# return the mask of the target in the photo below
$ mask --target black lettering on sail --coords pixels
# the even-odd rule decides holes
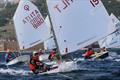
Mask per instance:
[[[36,9],[35,12],[37,15],[39,13]]]
[[[24,19],[23,22],[25,25],[27,23]]]
[[[33,26],[35,29],[36,29],[41,26],[44,21],[44,20],[40,14],[37,15],[37,16],[33,18],[30,22]]]

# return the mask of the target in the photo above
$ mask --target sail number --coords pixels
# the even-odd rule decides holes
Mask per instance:
[[[90,4],[91,3],[93,7],[95,7],[99,4],[99,0],[90,0]]]

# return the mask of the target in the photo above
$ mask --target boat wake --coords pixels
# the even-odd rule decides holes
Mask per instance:
[[[74,70],[78,70],[78,66],[75,61],[70,61],[68,62],[64,62],[60,64],[58,68],[47,72],[48,74],[52,73],[65,72],[70,72]]]
[[[40,75],[48,74],[57,73],[61,73],[62,72],[63,73],[75,71],[80,70],[87,70],[91,69],[89,70],[94,69],[91,67],[94,67],[96,69],[100,69],[102,66],[102,68],[105,67],[106,68],[107,67],[108,69],[108,66],[103,66],[106,64],[113,66],[116,65],[117,62],[118,64],[119,60],[118,61],[114,60],[116,61],[103,60],[105,61],[102,60],[98,61],[84,60],[80,58],[81,59],[77,59],[73,61],[69,61],[65,62],[65,61],[58,65],[59,67],[55,69],[44,73],[40,73]],[[21,69],[19,66],[15,67],[14,65],[14,69],[12,66],[12,68],[8,67],[10,68],[4,67],[3,68],[0,64],[1,68],[0,66],[0,73],[2,74],[17,75],[28,75],[33,74],[31,70],[30,72],[28,65],[21,66],[23,67]],[[114,61],[114,65],[113,63]],[[109,68],[111,68],[110,66]]]
[[[72,61],[68,61],[70,62],[64,62],[60,64],[58,68],[55,69],[44,73],[39,73],[43,75],[44,74],[58,73],[61,72],[70,72],[74,70],[77,70],[78,69],[77,66],[76,62]],[[28,75],[33,74],[32,71],[29,70],[28,66],[24,66],[28,68],[24,68],[20,69],[18,67],[14,67],[14,69],[12,68],[0,68],[0,73],[3,74],[16,75]],[[73,65],[74,65],[74,66],[73,67]]]

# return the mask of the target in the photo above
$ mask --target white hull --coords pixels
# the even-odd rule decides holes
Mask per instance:
[[[30,56],[28,55],[24,55],[17,57],[6,64],[7,66],[14,65],[20,62],[26,62],[30,61]]]

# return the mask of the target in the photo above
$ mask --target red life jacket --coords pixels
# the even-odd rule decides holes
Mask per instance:
[[[56,52],[55,51],[51,51],[50,56],[50,58],[54,58],[56,54]]]
[[[34,65],[30,63],[29,66],[30,70],[35,71],[36,69]]]
[[[33,56],[30,61],[30,62],[29,66],[30,70],[35,71],[36,69],[36,62],[39,62],[39,57],[35,56]]]
[[[92,51],[87,51],[84,56],[87,58],[91,56],[91,55],[95,53]]]

